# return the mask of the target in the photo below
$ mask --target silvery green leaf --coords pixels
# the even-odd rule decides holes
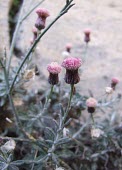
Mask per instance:
[[[1,162],[0,165],[0,170],[6,170],[6,169],[8,166],[9,165],[3,162]]]
[[[0,155],[0,162],[6,162],[6,160],[4,159],[5,158]]]
[[[24,160],[16,160],[18,161],[14,161],[10,164],[13,165],[19,165],[17,166],[24,164]]]
[[[13,165],[9,165],[9,166],[8,170],[19,170],[19,168],[18,167]]]

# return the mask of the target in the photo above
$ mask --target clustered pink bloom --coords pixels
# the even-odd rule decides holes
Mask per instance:
[[[38,33],[37,32],[37,28],[34,27],[32,30],[33,34],[33,39],[31,39],[31,44],[33,44],[37,37]]]
[[[89,113],[94,113],[95,111],[95,109],[97,105],[97,100],[95,98],[91,97],[86,100],[86,105]]]
[[[87,30],[84,30],[84,36],[85,34],[84,40],[87,44],[90,40],[90,36],[91,32],[89,29],[85,29]]]
[[[113,89],[114,91],[116,86],[119,82],[119,79],[117,77],[113,77],[111,81],[111,86]]]
[[[66,51],[70,53],[71,52],[72,44],[68,43],[66,45]]]
[[[49,12],[47,12],[49,11],[43,8],[40,8],[36,10],[36,12],[38,16],[37,21],[36,19],[35,27],[39,30],[41,30],[45,28],[46,20],[46,18],[50,16]]]
[[[61,72],[61,67],[57,62],[53,62],[50,64],[48,64],[47,69],[49,73],[49,75],[48,82],[52,85],[58,84],[59,80],[58,74]]]
[[[69,57],[65,59],[62,63],[62,68],[63,66],[66,70],[65,81],[67,84],[77,84],[80,80],[79,74],[78,73],[78,69],[82,64],[82,60],[78,58],[73,57]]]

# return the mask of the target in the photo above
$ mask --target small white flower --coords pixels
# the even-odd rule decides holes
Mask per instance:
[[[113,90],[114,89],[110,87],[106,87],[105,90],[106,93],[108,94],[112,94]]]
[[[5,144],[1,146],[1,150],[4,152],[10,152],[14,150],[16,146],[16,144],[14,140],[12,139],[10,139],[10,140],[5,143]]]
[[[96,128],[92,128],[91,131],[91,136],[94,137],[98,138],[99,137],[105,133],[100,129]]]
[[[63,130],[63,137],[65,137],[69,134],[69,130],[68,129],[64,127]]]
[[[61,167],[58,167],[54,170],[65,170]]]
[[[62,53],[62,57],[65,58],[69,57],[70,55],[70,53],[66,51],[63,51]]]

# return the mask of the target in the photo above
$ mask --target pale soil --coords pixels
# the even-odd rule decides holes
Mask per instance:
[[[111,77],[116,76],[120,78],[120,83],[117,90],[120,93],[122,89],[121,85],[122,85],[121,79],[122,75],[121,67],[122,61],[122,49],[121,45],[122,37],[121,31],[122,31],[122,0],[91,0],[73,0],[76,4],[70,11],[57,22],[53,26],[42,39],[37,48],[34,58],[38,65],[40,70],[44,73],[47,79],[48,75],[46,68],[47,64],[54,61],[62,62],[62,58],[61,54],[64,49],[66,43],[68,42],[72,43],[73,47],[72,52],[72,56],[76,56],[82,58],[85,49],[85,45],[83,41],[84,36],[83,31],[86,28],[90,28],[92,33],[91,34],[91,41],[87,52],[86,61],[83,67],[83,72],[81,76],[81,82],[77,85],[77,89],[84,94],[88,94],[88,89],[91,89],[96,97],[104,93],[104,88],[110,84]],[[23,24],[20,31],[17,42],[17,47],[21,49],[25,53],[29,47],[30,40],[32,37],[32,29],[36,20],[37,16],[34,11]],[[47,25],[53,20],[59,11],[62,7],[65,1],[63,0],[46,0],[41,6],[48,9],[51,15],[47,20]],[[26,2],[25,13],[35,4],[40,0],[28,0]],[[41,86],[41,81],[34,83],[33,88],[37,88]]]

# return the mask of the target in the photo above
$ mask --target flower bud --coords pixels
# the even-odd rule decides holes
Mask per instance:
[[[38,16],[38,17],[35,23],[35,27],[39,30],[41,30],[45,28],[46,22],[46,18],[51,15],[49,13],[46,9],[40,8],[36,10],[36,12]]]
[[[87,44],[90,40],[90,35],[91,31],[89,29],[85,29],[87,30],[84,30],[84,40]]]
[[[92,97],[91,97],[87,99],[86,102],[87,109],[89,113],[94,113],[97,105],[97,100]]]
[[[47,71],[48,69],[49,75],[48,82],[52,85],[58,84],[59,80],[58,74],[61,72],[61,67],[57,62],[53,62],[47,66]]]
[[[111,81],[111,86],[113,89],[114,91],[116,86],[119,82],[119,79],[117,77],[113,77]]]
[[[70,53],[71,52],[72,44],[68,43],[67,45],[66,43],[66,51]]]
[[[63,61],[62,64],[62,68],[63,66],[66,70],[65,78],[65,82],[68,84],[76,84],[80,81],[79,72],[78,74],[78,69],[82,64],[82,63],[81,59],[72,57],[69,57]]]

